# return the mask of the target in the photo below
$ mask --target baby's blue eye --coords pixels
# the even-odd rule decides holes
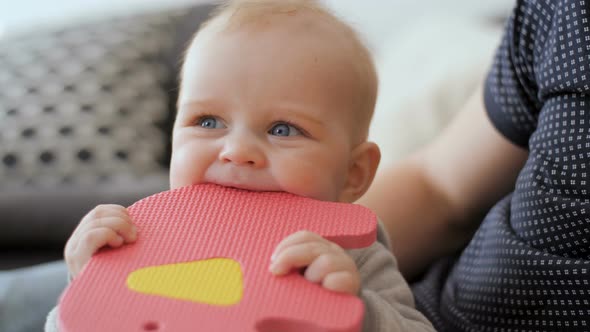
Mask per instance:
[[[225,128],[225,126],[222,121],[212,116],[203,116],[205,117],[201,117],[198,121],[198,125],[201,127],[209,129],[216,129]]]
[[[280,123],[275,125],[269,130],[269,134],[276,136],[285,136],[283,137],[292,136],[296,136],[301,135],[301,131],[294,126],[286,123]]]

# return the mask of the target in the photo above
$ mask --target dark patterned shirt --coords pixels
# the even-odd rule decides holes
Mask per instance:
[[[590,0],[521,0],[517,5],[507,24],[504,36],[486,81],[485,104],[489,117],[497,130],[514,143],[529,149],[528,160],[519,175],[513,193],[499,202],[486,217],[474,237],[456,261],[437,264],[414,289],[419,309],[429,317],[439,331],[590,331],[590,150]]]

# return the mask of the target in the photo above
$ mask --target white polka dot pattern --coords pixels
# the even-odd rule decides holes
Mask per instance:
[[[517,180],[514,192],[497,204],[487,216],[472,240],[450,271],[438,270],[438,278],[430,275],[426,278],[430,284],[422,283],[415,288],[418,306],[430,317],[439,331],[590,331],[590,187],[588,174],[590,165],[590,0],[520,0],[511,18],[486,83],[485,101],[490,118],[499,131],[514,143],[529,149],[529,157]]]

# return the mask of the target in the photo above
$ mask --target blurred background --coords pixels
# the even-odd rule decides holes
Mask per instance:
[[[153,193],[166,189],[170,130],[173,116],[179,58],[187,41],[214,5],[212,1],[196,0],[45,0],[0,1],[0,332],[40,331],[45,314],[55,302],[67,279],[65,266],[61,262],[47,263],[61,258],[64,243],[79,220],[89,209],[100,203],[130,204]],[[382,166],[395,162],[434,137],[448,122],[483,79],[501,35],[503,24],[513,5],[513,0],[324,0],[327,5],[359,31],[373,52],[380,79],[380,90],[370,137],[381,146],[383,157]]]
[[[372,49],[380,74],[380,96],[371,137],[383,147],[385,164],[394,161],[430,139],[477,85],[486,69],[499,37],[503,23],[513,5],[513,0],[451,0],[447,1],[427,0],[414,1],[410,0],[324,0],[336,13],[356,27]],[[59,26],[73,25],[106,17],[133,15],[140,12],[151,13],[173,8],[183,8],[199,3],[215,3],[215,1],[197,0],[89,0],[85,1],[61,0],[46,2],[31,0],[3,3],[0,13],[0,39],[26,31],[39,32]]]

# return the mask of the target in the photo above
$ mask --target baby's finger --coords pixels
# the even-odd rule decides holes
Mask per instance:
[[[307,242],[316,241],[326,241],[321,236],[315,233],[308,231],[299,231],[288,236],[281,241],[277,246],[271,256],[271,261],[275,260],[281,251],[288,247],[300,244]]]
[[[124,239],[112,229],[104,227],[100,228],[91,229],[81,237],[77,250],[76,250],[81,257],[90,257],[99,249],[107,245],[114,247],[119,247],[124,243]]]
[[[131,219],[128,214],[127,209],[119,205],[111,204],[106,204],[102,205],[99,205],[86,214],[82,219],[74,231],[72,235],[73,238],[77,237],[80,234],[86,233],[87,230],[94,227],[92,223],[94,220],[109,217],[119,217],[131,223]]]
[[[129,218],[113,217],[103,217],[105,218],[94,219],[88,223],[88,229],[103,228],[109,228],[113,230],[123,237],[126,243],[130,243],[135,241],[137,236],[137,230]]]
[[[106,245],[113,247],[118,247],[122,245],[125,240],[113,230],[108,228],[95,228],[82,235],[79,240],[76,247],[72,246],[66,249],[65,255],[67,263],[72,266],[72,271],[74,275],[82,269],[96,251]]]
[[[282,275],[291,271],[292,269],[305,267],[312,263],[317,257],[331,250],[329,246],[326,243],[317,241],[307,242],[293,245],[286,247],[279,252],[271,263],[270,270],[274,275]]]
[[[106,217],[115,217],[113,216],[127,217],[129,216],[126,208],[120,205],[112,204],[102,204],[97,206],[88,213],[83,219],[88,219],[88,220],[101,218]]]
[[[326,276],[332,273],[342,271],[355,271],[356,267],[353,260],[344,252],[327,252],[317,257],[313,262],[311,262],[305,271],[304,276],[306,279],[312,282],[318,283],[325,279]]]
[[[326,275],[322,282],[322,287],[333,291],[351,294],[352,295],[357,295],[360,288],[360,277],[358,277],[358,274],[351,273],[350,271],[337,271]]]

